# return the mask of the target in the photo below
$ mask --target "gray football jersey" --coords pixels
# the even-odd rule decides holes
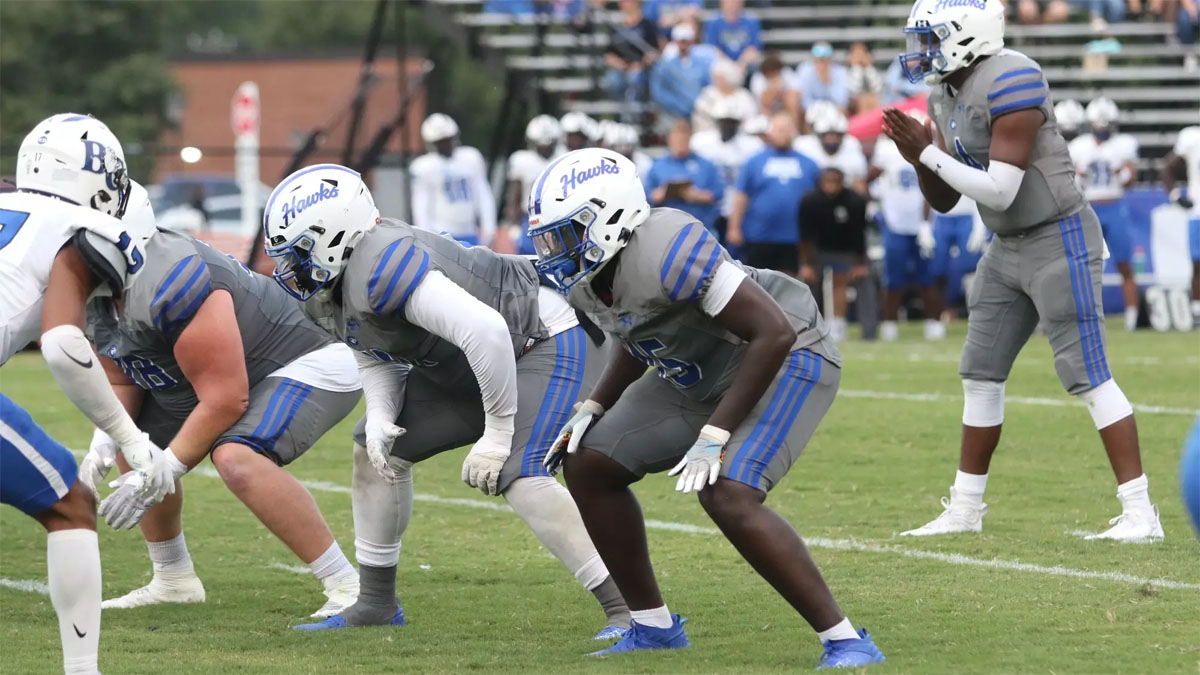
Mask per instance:
[[[134,283],[125,290],[120,303],[121,312],[111,298],[95,299],[88,307],[89,335],[100,353],[114,359],[134,382],[151,393],[169,413],[187,416],[197,403],[195,391],[187,381],[173,353],[174,344],[211,292],[223,289],[231,294],[243,345],[246,368],[251,388],[276,370],[303,355],[332,342],[328,336],[304,316],[297,302],[270,278],[254,273],[232,258],[187,235],[161,230],[145,246],[145,266]]]
[[[979,210],[983,221],[988,228],[1002,235],[1057,221],[1078,211],[1086,203],[1076,183],[1074,170],[1065,141],[1058,130],[1046,80],[1038,64],[1023,54],[1006,48],[998,54],[981,61],[956,94],[947,83],[935,87],[928,97],[928,111],[941,133],[949,153],[970,166],[984,170],[988,168],[992,121],[1007,113],[1027,109],[1037,109],[1043,112],[1045,119],[1038,133],[1032,157],[1014,201],[1006,211],[996,211],[979,204]]]
[[[462,353],[458,348],[405,319],[404,305],[429,270],[437,270],[478,300],[498,311],[508,324],[516,357],[549,334],[539,318],[538,299],[539,277],[531,261],[523,257],[498,254],[484,247],[465,247],[450,238],[386,218],[358,241],[346,265],[342,280],[332,294],[322,293],[303,304],[305,312],[319,325],[355,349],[371,354],[381,360],[404,360],[420,366],[423,362],[444,362]]]
[[[590,280],[576,284],[567,296],[571,304],[620,341],[628,352],[659,371],[659,375],[696,401],[718,399],[728,387],[744,351],[745,342],[703,311],[701,301],[709,289],[717,266],[724,261],[740,264],[733,260],[712,234],[690,214],[670,208],[655,208],[611,264],[616,265],[612,283],[611,303],[603,301],[592,288]],[[793,349],[808,348],[840,366],[840,354],[832,341],[806,285],[782,273],[742,266],[746,273],[775,299],[798,334]]]

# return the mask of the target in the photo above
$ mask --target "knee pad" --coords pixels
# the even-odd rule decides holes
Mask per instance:
[[[1004,402],[1005,382],[1000,381],[962,379],[964,394],[963,425],[977,427],[992,427],[1002,425],[1004,417]]]
[[[1110,379],[1095,387],[1077,395],[1086,404],[1097,429],[1101,430],[1133,414],[1132,406],[1114,379]]]

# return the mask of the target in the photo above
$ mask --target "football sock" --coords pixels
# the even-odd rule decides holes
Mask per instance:
[[[152,563],[156,578],[188,577],[195,576],[193,563],[186,545],[185,536],[182,532],[174,538],[160,542],[146,542],[150,559]]]
[[[859,639],[859,636],[848,618],[844,618],[841,622],[826,630],[818,632],[818,637],[822,643],[834,640]]]
[[[327,586],[332,582],[340,581],[355,574],[354,568],[353,568],[335,540],[324,553],[315,560],[309,563],[310,568],[315,576]]]
[[[631,619],[640,625],[658,628],[670,628],[675,624],[666,604],[657,608],[646,610],[639,610],[631,611]]]
[[[351,495],[355,536],[355,552],[359,566],[386,567],[395,568],[398,562],[401,546],[401,538],[411,518],[413,506],[413,479],[410,467],[398,467],[398,479],[396,483],[388,483],[379,475],[371,464],[365,448],[356,444],[353,453],[354,460]]]
[[[1149,497],[1147,476],[1143,475],[1117,486],[1117,496],[1121,503],[1125,512],[1151,512],[1153,508]]]
[[[518,477],[502,494],[514,511],[527,525],[543,545],[571,571],[582,585],[590,590],[600,586],[610,575],[589,537],[573,498],[563,485],[550,476]]]
[[[1124,312],[1125,324],[1125,330],[1136,330],[1138,319],[1138,307],[1127,307]]]
[[[891,321],[885,320],[880,323],[879,331],[879,335],[882,340],[896,340],[898,337],[898,325],[896,321]]]
[[[376,567],[359,563],[359,594],[355,603],[342,611],[341,615],[348,625],[354,626],[387,624],[395,613],[398,603],[395,592],[397,566]]]
[[[601,605],[605,612],[607,620],[606,626],[625,628],[629,627],[631,617],[630,612],[621,594],[614,581],[610,577],[605,579],[602,583],[591,590]]]
[[[956,474],[954,485],[955,495],[955,500],[972,505],[981,505],[987,482],[987,474],[979,475],[966,473],[960,470]]]
[[[59,622],[64,668],[66,675],[78,673],[92,675],[98,672],[97,661],[101,613],[101,565],[96,531],[83,529],[51,531],[47,536],[47,565],[49,594]]]

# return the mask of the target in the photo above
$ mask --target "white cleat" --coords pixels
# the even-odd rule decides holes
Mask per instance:
[[[946,326],[939,320],[926,320],[924,326],[924,338],[928,341],[939,341],[945,339],[946,335]]]
[[[1157,505],[1150,512],[1126,512],[1108,521],[1112,527],[1103,532],[1086,536],[1085,540],[1108,540],[1144,543],[1163,540],[1164,534],[1161,526]]]
[[[903,532],[900,536],[929,536],[945,534],[972,532],[978,533],[982,531],[982,520],[987,511],[987,504],[973,505],[955,501],[956,491],[952,486],[950,498],[943,497],[940,502],[944,508],[944,512],[934,520],[919,528]]]
[[[899,338],[898,324],[894,321],[882,321],[879,326],[879,338],[883,341],[895,341]]]
[[[310,616],[314,618],[326,618],[340,614],[343,610],[356,602],[359,592],[359,580],[357,574],[342,582],[327,587],[324,592],[328,601],[319,609]]]
[[[194,575],[178,579],[165,579],[156,575],[147,586],[136,589],[121,597],[105,600],[101,604],[101,609],[127,609],[150,605],[172,603],[184,604],[189,603],[204,603],[206,598],[205,590],[200,579]]]

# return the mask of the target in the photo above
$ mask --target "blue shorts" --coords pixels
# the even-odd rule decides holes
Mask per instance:
[[[1200,217],[1192,217],[1189,221],[1188,225],[1189,241],[1189,249],[1192,261],[1200,262]]]
[[[46,434],[33,420],[27,412],[4,395],[0,393],[0,503],[9,504],[32,516],[46,511],[63,498],[76,480],[78,468],[75,458],[69,450]]]
[[[1132,256],[1132,241],[1129,231],[1130,216],[1126,202],[1122,199],[1110,202],[1096,202],[1091,204],[1100,222],[1104,239],[1108,247],[1112,261],[1116,263],[1129,263]]]
[[[884,273],[883,286],[888,289],[902,289],[911,283],[920,287],[931,286],[933,276],[930,261],[922,257],[916,235],[906,235],[893,232],[884,226],[882,230],[884,249]]]
[[[952,216],[933,214],[932,226],[935,242],[935,253],[930,263],[932,277],[947,277],[951,275],[952,249],[957,248],[959,258],[971,257],[975,260],[971,267],[978,262],[979,254],[972,254],[967,251],[966,246],[973,228],[974,216],[970,214]]]
[[[1180,487],[1185,507],[1198,534],[1200,534],[1200,420],[1193,427],[1185,443],[1180,469]]]

